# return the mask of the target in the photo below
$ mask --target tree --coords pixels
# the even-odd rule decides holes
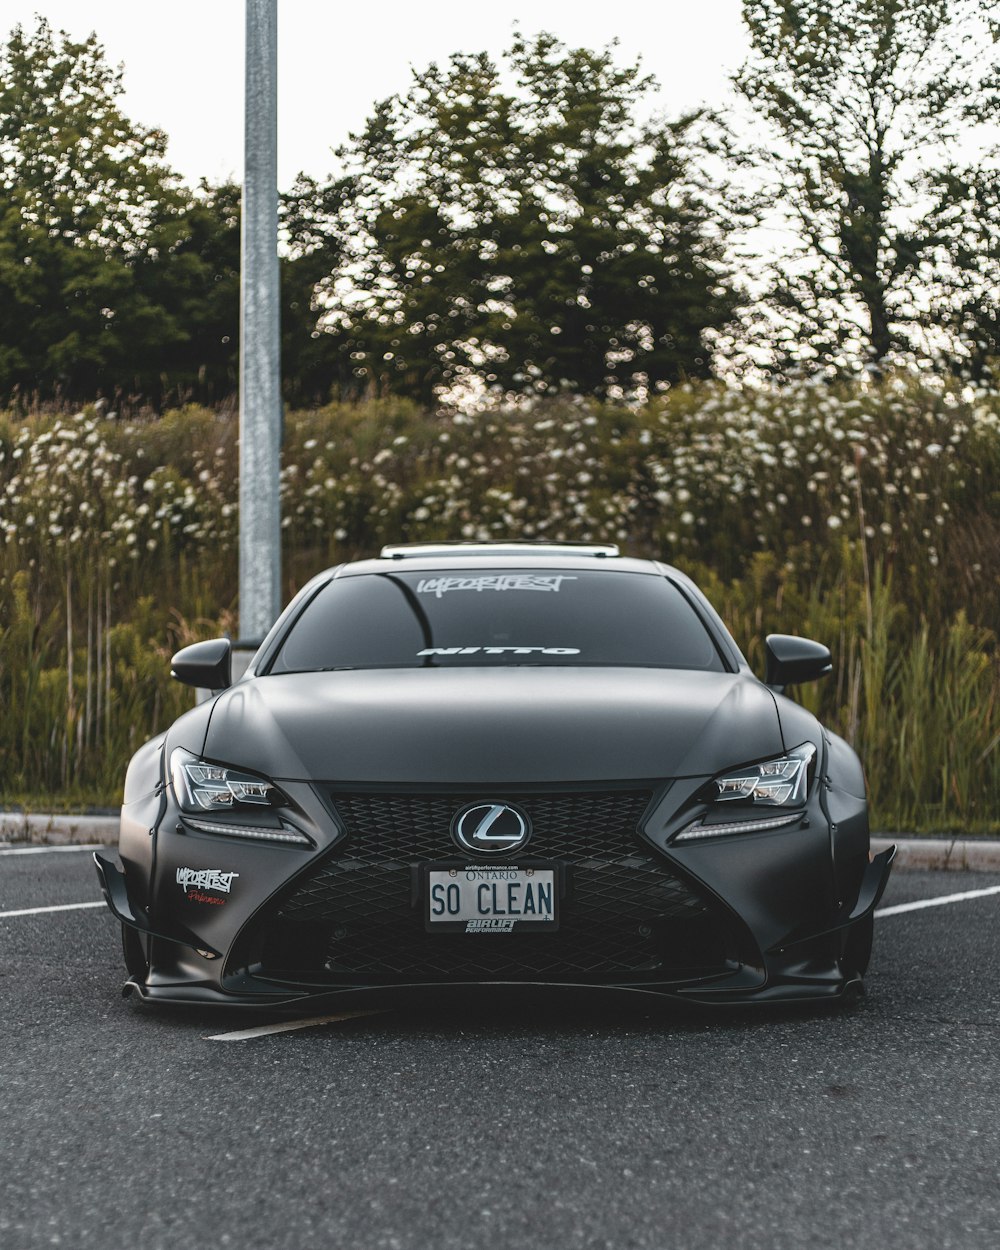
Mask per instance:
[[[949,195],[949,184],[935,175],[955,162],[956,142],[975,125],[997,120],[998,78],[989,16],[990,0],[745,0],[744,11],[753,49],[737,80],[738,88],[769,126],[770,142],[755,154],[773,199],[797,241],[791,256],[783,257],[769,294],[777,362],[814,361],[835,369],[883,360],[933,340],[947,285],[961,270],[962,256],[940,229],[943,217],[927,213],[932,196]]]
[[[196,193],[165,204],[151,222],[147,239],[131,262],[136,291],[147,308],[157,310],[162,330],[158,336],[142,332],[141,326],[131,349],[132,385],[136,392],[157,406],[166,398],[212,404],[231,397],[238,385],[241,187],[233,182],[212,186],[203,181]]]
[[[996,151],[973,169],[949,168],[927,180],[931,201],[927,216],[929,236],[936,241],[933,275],[935,284],[929,304],[935,316],[930,331],[947,336],[958,370],[976,379],[1000,377],[1000,171],[1000,152]]]
[[[341,196],[337,183],[323,187],[313,178],[301,173],[291,191],[281,195],[279,210],[285,252],[280,261],[281,302],[282,372],[284,395],[289,402],[297,405],[328,401],[330,395],[353,391],[350,363],[336,351],[330,351],[331,340],[316,327],[321,310],[316,294],[344,254],[336,227]]]
[[[239,187],[229,185],[189,192],[165,163],[166,136],[133,123],[121,111],[122,70],[109,66],[96,34],[77,42],[40,19],[32,33],[16,27],[0,54],[0,394],[84,402],[99,394],[159,406],[165,399],[217,401],[235,390],[238,349]]]
[[[694,152],[700,140],[698,116],[659,126],[639,126],[634,115],[654,84],[636,68],[616,66],[612,50],[567,49],[549,34],[528,41],[518,35],[499,66],[485,54],[455,56],[416,75],[409,93],[379,103],[364,129],[340,154],[349,172],[327,187],[344,250],[323,287],[323,327],[347,367],[344,379],[353,389],[404,392],[425,402],[446,389],[471,382],[503,392],[536,393],[567,389],[605,396],[643,394],[685,377],[709,373],[711,332],[729,320],[734,301],[719,231]]]
[[[163,161],[165,138],[159,131],[132,126],[118,107],[122,72],[109,66],[95,35],[79,43],[63,33],[56,36],[42,17],[31,35],[18,26],[0,52],[0,229],[0,303],[4,308],[5,373],[0,385],[45,393],[92,391],[108,361],[121,361],[140,311],[131,304],[134,291],[128,264],[145,245],[150,221],[160,205],[177,193]]]

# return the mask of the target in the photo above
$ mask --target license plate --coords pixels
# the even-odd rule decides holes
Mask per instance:
[[[558,925],[558,876],[556,867],[471,865],[427,868],[425,891],[425,917],[427,929],[431,931],[457,931],[480,934],[501,934],[540,930],[553,931]]]

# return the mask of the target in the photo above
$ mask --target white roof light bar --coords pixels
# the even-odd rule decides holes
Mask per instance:
[[[471,555],[494,556],[548,556],[562,554],[590,556],[601,558],[615,558],[621,554],[616,544],[555,543],[547,542],[480,542],[471,541],[454,543],[402,544],[382,547],[380,558],[396,560],[414,558],[451,556],[464,557]]]

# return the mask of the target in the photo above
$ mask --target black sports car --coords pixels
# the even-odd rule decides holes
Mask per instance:
[[[873,912],[887,881],[894,851],[871,857],[863,769],[851,748],[782,691],[830,672],[830,652],[818,643],[785,635],[769,637],[766,680],[755,677],[716,612],[686,575],[655,561],[623,558],[613,546],[455,544],[386,548],[380,557],[327,570],[292,600],[239,680],[232,684],[227,639],[188,646],[172,659],[174,677],[214,693],[137,752],[126,774],[119,865],[95,855],[107,903],[122,924],[129,991],[149,1001],[287,1008],[320,998],[403,987],[496,983],[597,985],[718,1003],[834,998],[859,985],[870,955]]]

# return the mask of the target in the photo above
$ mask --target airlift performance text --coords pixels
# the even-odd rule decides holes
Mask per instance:
[[[459,869],[432,870],[429,874],[429,923],[432,928],[439,924],[463,926],[466,933],[511,933],[517,927],[555,927],[555,874],[553,869],[472,866]]]

